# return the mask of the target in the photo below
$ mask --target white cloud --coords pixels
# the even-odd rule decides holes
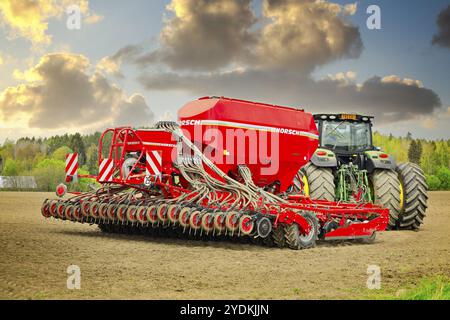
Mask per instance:
[[[1,15],[0,25],[6,29],[10,38],[17,38],[19,37],[27,39],[35,46],[49,45],[53,39],[48,33],[48,21],[53,18],[60,19],[65,13],[66,8],[71,5],[75,5],[79,6],[81,14],[94,17],[97,16],[89,11],[89,4],[88,0],[0,0],[0,17]]]
[[[6,88],[0,95],[0,117],[4,125],[16,125],[18,120],[24,122],[24,127],[52,130],[62,128],[76,128],[81,131],[100,128],[113,125],[132,125],[136,126],[149,125],[153,118],[153,114],[147,105],[143,96],[138,94],[127,97],[124,91],[112,83],[103,75],[97,72],[90,72],[92,66],[86,56],[66,53],[45,54],[40,60],[38,64],[26,71],[19,73],[23,81],[20,85]]]

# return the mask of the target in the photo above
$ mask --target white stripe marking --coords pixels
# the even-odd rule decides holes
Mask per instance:
[[[256,125],[244,123],[226,121],[218,120],[199,120],[202,126],[203,125],[220,125],[234,127],[241,127],[245,129],[261,130],[266,131],[277,133],[287,133],[285,132],[279,132],[281,131],[290,130],[298,132],[300,134],[291,134],[294,135],[301,135],[310,137],[316,139],[318,139],[318,135],[306,131],[302,131],[297,129],[282,128],[267,126]]]
[[[160,155],[158,151],[152,151],[152,152],[154,156],[157,160],[159,165],[163,164],[162,163],[162,160]]]
[[[102,176],[99,180],[102,181],[107,181],[105,180],[106,178],[109,174],[112,169],[113,164],[111,160],[108,165],[108,166],[104,172]],[[111,181],[112,176],[107,180],[110,181]]]
[[[155,175],[156,173],[156,175],[160,174],[159,170],[158,169],[150,158],[149,156],[149,160],[148,163],[152,169]]]
[[[162,143],[147,142],[143,142],[144,145],[158,146],[167,147],[174,147],[178,146],[176,144]]]
[[[74,170],[74,169],[77,165],[78,160],[76,159],[75,159],[72,164],[68,171],[66,172],[70,175],[72,175],[72,173]],[[73,175],[75,173],[74,171]]]
[[[160,172],[158,168],[156,167],[151,158],[149,153],[147,152],[146,156],[147,162],[147,163],[153,171],[153,174],[156,175],[160,174]],[[147,174],[151,174],[150,172],[147,166]]]
[[[78,163],[78,154],[74,153],[70,153],[66,158],[66,175],[74,175],[76,174],[76,170],[72,174],[72,172],[77,165]],[[71,166],[68,169],[67,167],[70,163],[71,162],[72,162]],[[72,161],[73,159],[73,162]]]
[[[104,166],[108,163],[109,159],[106,159],[102,160],[102,161],[99,167],[99,173],[101,172]]]

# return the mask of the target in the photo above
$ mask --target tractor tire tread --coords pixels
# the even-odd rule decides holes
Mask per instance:
[[[428,188],[423,170],[416,164],[408,162],[398,164],[396,171],[403,188],[403,207],[400,215],[398,227],[400,229],[415,230],[419,229],[426,215],[428,195]]]

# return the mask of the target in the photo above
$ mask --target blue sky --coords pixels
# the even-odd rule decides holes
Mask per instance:
[[[450,139],[450,131],[448,127],[450,100],[450,48],[432,45],[431,40],[439,31],[436,22],[437,15],[449,5],[450,1],[437,0],[429,1],[421,0],[402,1],[357,1],[357,12],[342,18],[358,30],[364,47],[357,58],[331,58],[325,63],[316,63],[308,69],[298,69],[303,76],[312,78],[316,82],[328,76],[351,71],[355,76],[350,80],[360,85],[374,76],[385,77],[394,75],[400,79],[411,79],[420,81],[424,88],[431,90],[440,98],[441,105],[428,115],[420,111],[404,120],[396,118],[387,122],[383,116],[376,124],[380,131],[404,136],[408,130],[418,137]],[[90,24],[83,23],[80,30],[70,30],[66,28],[66,12],[44,17],[48,27],[45,33],[52,37],[51,44],[34,45],[32,41],[9,25],[6,16],[0,16],[4,23],[0,24],[0,56],[4,62],[0,66],[0,94],[5,93],[8,88],[17,87],[23,84],[31,86],[29,81],[13,76],[15,70],[26,71],[36,66],[47,53],[61,52],[81,55],[89,60],[91,69],[104,58],[113,56],[120,49],[128,45],[143,45],[145,53],[161,48],[160,34],[175,13],[165,8],[171,1],[152,1],[136,0],[130,1],[112,0],[106,1],[90,0],[88,11],[82,15],[97,15],[102,18],[97,22]],[[137,94],[145,99],[145,104],[153,114],[153,120],[175,115],[178,108],[188,101],[197,98],[202,90],[198,91],[178,86],[159,89],[151,86],[156,80],[141,82],[142,76],[162,77],[168,73],[186,76],[195,75],[204,78],[210,74],[225,69],[203,70],[201,74],[195,70],[170,68],[162,62],[141,66],[130,61],[120,62],[121,76],[106,73],[105,78],[111,87],[117,86],[126,97]],[[42,135],[74,131],[80,128],[75,122],[73,126],[39,126],[37,121],[19,121],[5,112],[2,120],[0,111],[0,142],[7,137],[15,138],[35,132]],[[369,30],[366,26],[366,7],[372,3],[381,7],[381,30]],[[288,99],[278,96],[275,87],[273,96],[267,95],[268,102],[304,104],[300,95]],[[306,109],[316,112],[324,105],[322,101],[315,103],[314,97],[306,97]],[[256,17],[261,15],[262,1],[252,1],[251,5]],[[336,104],[336,111],[359,111],[356,104],[345,110],[346,104]],[[244,89],[236,92],[239,98],[255,98],[249,86],[247,96]],[[97,123],[80,130],[88,132],[94,129],[100,129],[109,123]],[[37,112],[46,106],[35,105],[23,107],[26,112]],[[330,1],[344,6],[355,2],[349,1]],[[0,107],[6,110],[11,107],[4,102]],[[371,113],[370,107],[360,109],[366,113]],[[234,92],[232,88],[225,88],[224,93]],[[221,95],[223,92],[210,92],[209,95]],[[232,61],[229,65],[230,70],[237,65]],[[245,70],[252,70],[250,65],[244,65]],[[407,108],[405,100],[399,108]],[[382,115],[389,112],[373,111]],[[304,84],[314,86],[316,83],[308,82]],[[395,101],[390,105],[395,109]],[[62,114],[65,107],[61,105]],[[111,121],[127,118],[121,117]]]
[[[431,45],[431,38],[438,30],[435,20],[440,11],[449,5],[450,1],[438,0],[427,1],[421,0],[400,0],[392,1],[358,1],[358,11],[355,16],[349,19],[359,26],[365,49],[359,59],[338,61],[322,68],[321,73],[334,73],[345,69],[357,71],[360,80],[367,78],[375,74],[382,75],[391,73],[410,78],[419,79],[426,85],[436,90],[447,105],[450,104],[450,51],[439,48]],[[380,6],[382,15],[382,30],[370,30],[365,27],[367,15],[364,9],[371,4],[376,4]],[[342,1],[338,3],[347,3]]]

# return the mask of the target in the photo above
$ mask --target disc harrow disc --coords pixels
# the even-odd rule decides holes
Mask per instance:
[[[239,220],[239,230],[242,235],[248,235],[252,233],[254,226],[254,222],[251,216],[249,215],[242,215]]]
[[[74,220],[81,221],[83,218],[83,216],[81,212],[81,208],[80,204],[78,204],[74,206],[73,214]]]
[[[192,229],[197,230],[201,228],[202,224],[202,215],[200,211],[195,211],[190,215],[189,220],[189,225]]]
[[[226,215],[225,213],[219,213],[214,216],[214,226],[215,230],[219,232],[219,233],[224,231],[226,227],[225,221]]]
[[[126,213],[126,217],[129,222],[134,222],[138,219],[136,219],[137,207],[136,205],[133,205],[129,206]]]
[[[66,206],[65,202],[59,202],[57,206],[57,215],[59,218],[64,219],[65,217],[65,204]]]
[[[58,202],[57,200],[52,200],[49,205],[49,211],[52,217],[53,217],[57,218],[58,216],[57,210]]]
[[[42,215],[46,218],[47,218],[51,217],[50,206],[50,200],[48,199],[46,199],[42,205],[41,210]]]
[[[117,213],[117,219],[122,222],[126,221],[126,217],[127,213],[128,205],[124,204],[122,204],[118,206]]]
[[[185,207],[187,208],[183,208],[180,212],[179,219],[180,226],[181,226],[184,228],[189,227],[190,220],[191,208]]]
[[[97,202],[91,202],[90,207],[90,211],[89,209],[90,215],[90,216],[94,218],[98,218],[99,216],[99,203]]]
[[[109,204],[107,203],[101,203],[99,207],[99,214],[100,218],[102,218],[104,220],[108,219],[107,212],[107,211]]]
[[[141,223],[142,224],[146,223],[147,221],[146,211],[146,207],[144,206],[138,206],[137,209],[136,217],[137,221]]]
[[[67,205],[65,209],[64,215],[66,219],[71,220],[75,219],[73,217],[74,206],[72,205]]]
[[[157,214],[158,220],[164,223],[165,222],[168,220],[167,214],[168,210],[168,205],[166,204],[162,204],[158,206],[157,210]]]
[[[204,231],[207,233],[211,232],[214,228],[214,217],[213,213],[208,213],[204,214],[201,221],[201,225]]]
[[[228,213],[227,213],[225,222],[226,226],[227,229],[231,232],[235,232],[239,227],[239,220],[238,213],[236,212],[230,212]]]
[[[152,223],[153,224],[157,222],[158,221],[157,214],[157,209],[156,205],[151,205],[153,206],[148,207],[146,213],[147,218],[148,222]]]
[[[170,222],[171,222],[174,224],[178,223],[179,216],[180,212],[181,211],[179,206],[177,205],[170,205],[168,208],[167,213],[168,211],[167,216]]]
[[[90,206],[91,202],[87,200],[83,202],[82,201],[81,208],[81,212],[84,217],[86,217],[90,216]]]
[[[109,204],[107,210],[107,217],[111,220],[116,220],[116,213],[117,205],[115,204]]]

